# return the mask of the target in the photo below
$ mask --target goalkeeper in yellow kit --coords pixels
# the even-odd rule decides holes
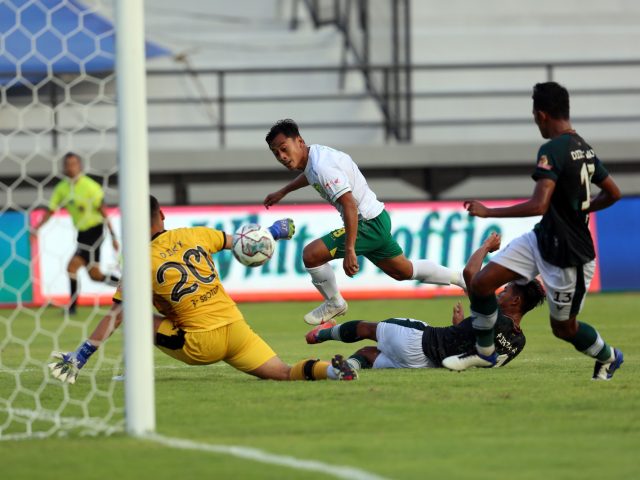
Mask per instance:
[[[164,227],[164,215],[155,197],[150,197],[153,304],[161,315],[154,314],[153,322],[156,346],[170,356],[190,365],[203,365],[215,363],[222,360],[239,370],[263,379],[286,380],[318,380],[325,379],[354,380],[358,375],[339,354],[330,362],[308,359],[289,366],[280,359],[267,343],[249,327],[237,306],[225,291],[210,255],[224,249],[231,249],[232,236],[206,227],[181,228],[167,231]],[[52,375],[63,382],[74,384],[79,371],[89,358],[122,322],[121,289],[117,289],[111,310],[100,322],[92,334],[75,352],[56,352],[52,355],[58,360],[49,364]],[[276,222],[269,229],[275,239],[290,239],[295,231],[292,219],[284,219]]]

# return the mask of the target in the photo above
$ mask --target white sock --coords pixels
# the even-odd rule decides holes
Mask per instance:
[[[335,370],[330,363],[327,367],[327,378],[333,380],[338,380],[338,375]]]
[[[347,358],[347,362],[351,367],[352,369],[357,370],[355,371],[361,370],[361,365],[359,361],[355,358],[349,358],[348,360]]]
[[[344,300],[339,292],[334,271],[328,263],[326,263],[318,267],[306,268],[306,269],[311,276],[312,282],[317,289],[326,300],[331,300],[335,303],[340,304],[344,303]]]
[[[477,344],[476,343],[476,348],[477,352],[481,354],[481,355],[488,356],[492,355],[495,351],[495,345],[493,345],[486,347],[481,346]]]
[[[412,279],[418,280],[422,283],[426,283],[442,285],[448,285],[453,284],[461,287],[462,288],[466,288],[461,272],[453,270],[426,259],[419,260],[411,260],[413,267]]]

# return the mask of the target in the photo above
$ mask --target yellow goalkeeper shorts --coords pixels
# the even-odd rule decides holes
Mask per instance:
[[[156,333],[156,346],[166,354],[189,365],[201,365],[212,364],[222,360],[237,369],[247,373],[254,370],[277,355],[266,342],[252,330],[248,324],[242,319],[210,331],[198,332],[186,332],[174,326],[172,321],[165,319],[161,323]]]

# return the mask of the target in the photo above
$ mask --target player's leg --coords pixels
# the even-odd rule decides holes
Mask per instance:
[[[470,286],[469,293],[473,329],[476,339],[476,353],[451,356],[443,359],[442,364],[445,368],[453,370],[464,370],[471,367],[490,367],[496,365],[497,357],[495,349],[495,337],[494,326],[497,320],[498,312],[498,304],[495,290],[511,281],[521,279],[521,275],[497,263],[490,262],[483,269],[474,276]]]
[[[390,318],[379,323],[377,329],[377,343],[376,348],[381,352],[373,363],[372,368],[431,368],[435,366],[426,356],[422,346],[423,335],[428,325],[424,322],[407,318]]]
[[[562,269],[544,262],[540,270],[545,285],[550,313],[550,322],[553,333],[556,337],[573,345],[575,349],[584,354],[595,359],[594,371],[592,378],[596,380],[609,380],[615,372],[623,363],[623,353],[606,343],[595,328],[589,324],[577,320],[577,316],[582,309],[584,302],[595,268],[595,260],[582,266]]]
[[[425,356],[422,346],[422,337],[427,324],[417,320],[409,319],[391,318],[377,324],[376,335],[378,343],[376,347],[370,346],[362,348],[349,357],[347,361],[355,370],[372,368],[376,369],[399,368],[433,368],[437,367]]]
[[[313,284],[323,297],[324,302],[306,315],[304,319],[306,323],[313,325],[321,324],[346,313],[348,306],[338,289],[335,274],[329,262],[337,257],[337,245],[344,242],[343,235],[340,235],[340,230],[335,230],[321,239],[316,239],[306,246],[303,251],[303,262],[307,271],[310,275]],[[330,245],[337,244],[330,252],[328,241]]]
[[[400,281],[405,280],[417,280],[423,283],[446,285],[454,284],[466,289],[461,272],[454,271],[429,260],[424,259],[412,261],[405,256],[401,247],[393,237],[391,233],[391,220],[388,212],[384,211],[374,219],[362,222],[362,230],[359,234],[359,246],[361,253],[392,278]]]
[[[352,368],[356,370],[367,369],[371,369],[376,361],[376,360],[381,353],[376,347],[372,346],[368,346],[360,349],[352,354],[347,360],[347,361]]]
[[[494,340],[494,326],[497,319],[498,305],[495,290],[511,281],[518,280],[529,281],[534,278],[539,272],[536,259],[537,249],[537,240],[533,232],[529,232],[515,239],[493,257],[489,263],[474,276],[469,287],[469,294],[473,328],[476,336],[476,354],[464,354],[445,358],[442,363],[443,366],[452,370],[464,370],[471,367],[490,367],[495,365],[497,361]]]
[[[112,274],[106,274],[101,271],[100,266],[101,247],[104,239],[104,229],[103,225],[99,225],[82,233],[84,246],[88,253],[89,258],[87,264],[88,273],[91,279],[98,282],[103,282],[111,286],[117,286],[120,280],[119,276]]]
[[[426,259],[412,260],[407,259],[405,255],[401,254],[392,258],[384,258],[373,262],[389,276],[397,280],[417,280],[422,283],[442,285],[456,285],[466,290],[466,286],[461,271],[453,270]]]
[[[378,322],[368,322],[355,320],[336,325],[331,322],[324,323],[316,327],[307,333],[306,338],[307,343],[312,344],[320,343],[331,340],[340,341],[344,343],[352,343],[366,339],[377,340],[376,333]]]
[[[227,352],[224,361],[239,370],[262,379],[281,380],[316,380],[333,379],[348,380],[355,379],[357,374],[351,375],[351,368],[342,357],[336,356],[331,362],[309,359],[301,361],[291,366],[283,362],[263,339],[252,330],[244,320],[240,320],[228,325]]]
[[[316,359],[307,359],[290,366],[285,363],[278,357],[273,357],[255,369],[246,372],[261,379],[266,379],[284,381],[297,381],[304,380],[308,381],[323,380],[352,380],[357,379],[357,373],[353,367],[339,355],[335,355],[331,362],[323,361]]]
[[[86,250],[81,250],[79,247],[68,263],[67,269],[70,285],[70,302],[68,306],[68,313],[75,316],[76,312],[78,295],[78,273],[79,269],[87,265],[88,261],[88,256]]]

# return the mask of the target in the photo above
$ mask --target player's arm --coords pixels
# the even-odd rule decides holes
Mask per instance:
[[[122,321],[122,309],[120,303],[114,301],[110,310],[100,321],[88,339],[84,342],[73,352],[53,352],[52,355],[57,360],[48,364],[52,376],[64,383],[74,384],[80,370],[97,350],[102,343],[107,340],[120,325]]]
[[[618,186],[609,174],[603,181],[597,184],[601,190],[595,198],[591,200],[588,212],[594,212],[607,208],[617,202],[621,197],[621,192]]]
[[[355,199],[349,190],[338,198],[337,201],[342,207],[344,221],[345,235],[345,253],[343,263],[343,268],[346,274],[351,277],[357,273],[359,269],[355,248],[355,244],[358,231],[358,211]]]
[[[35,235],[39,230],[53,215],[59,208],[63,201],[63,194],[61,188],[62,183],[60,182],[55,187],[51,198],[49,204],[48,209],[34,230]]]
[[[295,224],[293,219],[289,218],[286,218],[275,221],[272,225],[267,228],[275,240],[287,240],[291,239],[295,232]],[[224,233],[224,242],[221,249],[233,249],[234,236],[226,233]]]
[[[468,292],[474,275],[479,272],[487,255],[499,249],[500,248],[501,236],[494,232],[489,235],[482,244],[470,257],[463,271],[463,275],[467,288]]]
[[[99,208],[101,214],[107,227],[112,239],[112,245],[115,251],[119,251],[119,243],[116,236],[109,217],[106,210],[104,203],[102,203]]]
[[[265,197],[264,201],[264,205],[267,209],[271,206],[277,203],[289,193],[309,185],[308,180],[304,173],[300,173],[297,177],[282,188],[275,192],[269,194]]]
[[[229,234],[225,233],[224,236],[224,243],[222,249],[225,250],[225,249],[228,250],[232,249],[233,243],[233,236]]]
[[[555,181],[549,178],[542,178],[537,181],[533,194],[530,199],[524,202],[508,207],[488,208],[478,201],[474,200],[464,202],[464,206],[467,210],[469,215],[483,218],[492,217],[526,217],[543,215],[547,212],[555,186]]]

